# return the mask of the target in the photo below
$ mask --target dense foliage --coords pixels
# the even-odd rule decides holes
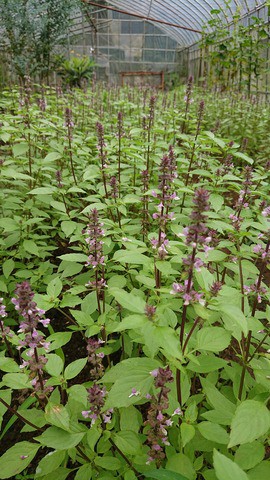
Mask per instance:
[[[241,19],[241,12],[237,10],[233,15],[233,21],[228,23],[228,19],[231,15],[230,2],[227,2],[227,13],[217,9],[211,11],[212,17],[205,26],[205,31],[202,36],[201,43],[202,74],[204,78],[210,85],[223,90],[229,90],[244,91],[249,93],[263,91],[264,87],[262,84],[269,69],[269,63],[267,59],[267,52],[269,36],[268,27],[265,18],[259,18],[258,16],[252,15],[247,23]]]
[[[41,79],[46,78],[54,66],[54,56],[56,46],[66,43],[67,34],[72,21],[71,19],[74,8],[80,6],[80,0],[1,0],[0,7],[0,20],[2,40],[5,47],[5,51],[8,55],[6,69],[11,65],[22,82],[25,75],[31,75],[35,74],[39,75]]]
[[[64,86],[71,88],[75,87],[80,88],[86,87],[87,83],[92,77],[95,64],[94,60],[87,57],[81,57],[83,58],[76,57],[72,57],[68,60],[61,61],[59,68],[57,70],[58,75],[60,75]]]
[[[270,217],[269,190],[269,107],[237,96],[215,96],[194,90],[190,78],[186,91],[153,94],[147,89],[104,89],[99,85],[87,92],[75,91],[64,94],[58,89],[33,86],[27,80],[24,90],[4,91],[1,101],[0,151],[1,163],[1,253],[2,261],[0,323],[2,342],[0,357],[0,415],[3,420],[1,437],[5,451],[0,459],[0,478],[68,479],[85,480],[95,479],[234,480],[268,480],[269,472],[267,437],[270,425],[267,403],[269,396],[269,357],[268,328],[270,317],[269,299]],[[17,443],[10,447],[4,445],[13,429],[17,429]]]

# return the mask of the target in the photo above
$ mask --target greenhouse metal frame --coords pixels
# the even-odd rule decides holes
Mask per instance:
[[[256,0],[208,1],[150,0],[141,0],[136,2],[129,0],[117,0],[105,2],[82,0],[87,14],[75,16],[69,39],[69,55],[89,55],[93,49],[97,66],[96,73],[98,79],[117,84],[121,83],[122,74],[130,72],[164,72],[166,84],[170,86],[174,83],[176,77],[182,81],[192,74],[197,81],[202,74],[202,56],[200,46],[202,32],[211,32],[211,20],[214,16],[230,29],[237,13],[241,25],[247,26],[253,24],[255,18],[262,20],[269,32],[269,13],[267,3]],[[260,90],[268,94],[269,76],[266,70],[260,83]],[[268,42],[265,42],[265,48],[263,54],[266,66],[269,59],[269,51]]]

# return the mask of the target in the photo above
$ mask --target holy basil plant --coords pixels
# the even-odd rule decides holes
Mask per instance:
[[[201,94],[190,77],[186,89],[153,94],[146,88],[105,89],[98,84],[89,91],[75,90],[63,93],[60,88],[34,87],[28,78],[23,89],[4,90],[0,102],[1,233],[0,320],[1,347],[0,352],[0,404],[1,438],[0,479],[15,479],[136,480],[268,480],[270,472],[268,438],[270,423],[269,410],[269,290],[270,234],[268,105],[257,104],[253,110],[253,100],[210,93]]]

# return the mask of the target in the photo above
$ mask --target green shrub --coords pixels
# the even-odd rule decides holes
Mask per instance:
[[[94,60],[87,57],[78,58],[73,56],[70,60],[65,60],[62,64],[58,72],[62,79],[65,85],[67,85],[72,88],[77,87],[82,88],[83,83],[86,82],[92,78],[93,71],[95,64]]]

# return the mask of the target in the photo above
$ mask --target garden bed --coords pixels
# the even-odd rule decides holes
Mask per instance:
[[[265,480],[269,478],[267,439],[270,423],[267,403],[269,396],[269,257],[270,235],[269,170],[269,108],[251,99],[207,93],[193,88],[191,78],[187,89],[153,95],[148,89],[105,89],[98,84],[93,90],[68,92],[26,84],[24,89],[5,90],[0,101],[1,237],[2,274],[0,280],[2,323],[0,413],[3,418],[0,478],[68,479],[85,480],[95,479],[234,480]]]

